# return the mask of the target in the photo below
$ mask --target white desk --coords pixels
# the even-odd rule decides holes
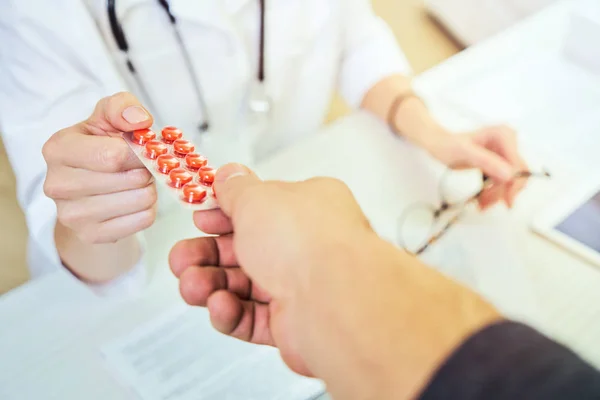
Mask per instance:
[[[149,257],[152,270],[151,285],[139,299],[122,302],[101,302],[70,283],[67,277],[58,273],[18,289],[0,301],[0,368],[12,373],[0,375],[0,399],[3,390],[18,377],[23,381],[30,380],[30,387],[40,387],[48,398],[131,399],[131,393],[108,373],[99,353],[99,346],[149,320],[179,301],[175,279],[169,273],[166,260],[169,248],[179,239],[198,235],[187,212],[181,212],[162,219],[148,231]],[[258,169],[263,178],[301,179],[313,175],[332,175],[347,180],[374,226],[386,237],[394,236],[394,221],[403,206],[417,199],[435,198],[437,169],[422,154],[403,143],[390,137],[382,125],[363,115],[356,115],[331,127],[328,133],[314,136],[261,165]],[[527,267],[524,276],[539,304],[540,321],[537,326],[573,347],[600,367],[600,348],[596,342],[600,335],[600,322],[595,319],[600,313],[600,272],[532,234],[527,227],[527,215],[539,205],[554,183],[531,186],[514,212],[511,228]],[[432,109],[449,127],[465,129],[475,126],[477,121],[434,99],[447,80],[469,70],[472,65],[489,62],[489,55],[510,57],[516,51],[514,43],[536,50],[540,42],[553,46],[561,40],[558,31],[565,25],[566,17],[564,10],[557,8],[538,17],[480,47],[476,47],[423,75],[418,81],[418,89],[431,100]],[[506,290],[499,302],[510,301],[511,294]]]
[[[532,217],[555,195],[590,178],[586,176],[579,178],[572,171],[582,172],[581,165],[544,165],[556,168],[551,171],[557,176],[550,182],[533,182],[518,202],[513,214],[514,234],[531,277],[537,297],[543,305],[542,312],[546,315],[543,329],[554,337],[567,343],[600,367],[600,348],[597,341],[600,336],[600,322],[597,318],[600,313],[600,271],[531,232],[529,226]],[[447,101],[454,83],[473,79],[484,71],[502,63],[516,62],[524,57],[531,57],[553,55],[557,57],[563,53],[563,48],[570,22],[569,13],[573,3],[569,1],[562,1],[519,24],[512,29],[462,53],[421,75],[417,83],[418,91],[430,100],[432,108],[449,126],[461,129],[487,122],[485,117],[481,117]],[[590,88],[600,88],[600,77],[591,80]],[[544,132],[548,135],[565,135],[560,131],[549,129]],[[535,149],[530,145],[524,150],[535,159]],[[594,101],[585,105],[600,109],[597,95]],[[541,119],[535,122],[546,129],[548,121]],[[552,88],[555,84],[550,74],[547,88]],[[570,121],[574,125],[579,122],[576,114]],[[597,159],[592,169],[598,170]],[[549,71],[539,70],[541,76]],[[550,121],[556,116],[546,115]],[[496,94],[491,92],[488,97],[493,98]],[[529,135],[529,130],[520,135]],[[545,164],[553,161],[545,159]],[[495,111],[490,109],[490,115]]]
[[[477,0],[425,0],[424,4],[429,13],[443,24],[445,28],[465,46],[469,46],[478,43],[507,28],[523,18],[539,10],[557,0],[523,0],[516,2],[504,0],[481,1]]]

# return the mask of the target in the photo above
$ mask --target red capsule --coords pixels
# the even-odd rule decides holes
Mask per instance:
[[[189,183],[183,187],[183,200],[191,204],[203,202],[207,196],[207,191],[206,187],[196,183]]]
[[[147,157],[154,160],[155,159],[159,156],[165,154],[167,154],[168,150],[168,146],[165,144],[159,141],[155,140],[150,140],[152,141],[147,142],[145,147],[146,149],[146,157]]]
[[[215,176],[215,169],[211,167],[207,166],[200,168],[198,175],[200,183],[201,183],[206,186],[212,186]]]
[[[157,165],[158,171],[164,174],[169,174],[173,170],[180,167],[180,161],[174,156],[169,154],[165,154],[158,157],[156,161]]]
[[[172,144],[175,141],[182,138],[183,134],[181,130],[177,128],[172,126],[167,126],[169,127],[165,127],[162,131],[162,141],[168,144]]]
[[[173,144],[173,150],[175,155],[180,157],[184,157],[194,151],[195,147],[192,143],[188,141],[183,139],[178,139],[180,140],[176,140]]]
[[[185,158],[186,164],[189,169],[195,171],[207,165],[208,161],[205,157],[197,153],[189,153]]]
[[[180,188],[189,183],[193,180],[193,176],[190,172],[185,169],[181,168],[177,168],[172,170],[169,174],[170,181],[170,185],[175,188]]]
[[[155,139],[156,137],[156,133],[149,129],[143,129],[139,130],[135,130],[133,133],[133,140],[136,144],[141,145],[143,145],[150,141]]]

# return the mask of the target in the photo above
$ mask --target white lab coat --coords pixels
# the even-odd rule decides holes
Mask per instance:
[[[368,0],[267,0],[266,77],[267,93],[274,103],[269,125],[248,154],[248,143],[240,139],[247,127],[246,111],[249,85],[257,72],[259,15],[258,0],[170,0],[171,8],[176,16],[202,86],[212,127],[209,135],[194,138],[216,163],[247,160],[238,158],[251,153],[256,160],[319,128],[327,114],[333,92],[338,89],[349,104],[357,108],[368,90],[381,79],[394,74],[410,72],[408,64],[388,27],[374,15]],[[140,93],[129,73],[110,33],[104,0],[3,0],[0,10],[0,128],[17,180],[19,201],[25,213],[30,234],[29,264],[33,278],[60,267],[53,237],[56,214],[54,203],[42,193],[46,166],[41,154],[42,145],[55,132],[89,116],[99,98],[124,90]],[[153,111],[161,124],[176,125],[193,133],[201,117],[197,101],[166,15],[154,0],[117,0],[117,10],[130,44],[130,55],[156,107]],[[106,288],[129,287],[143,275],[139,265],[127,276],[116,281]]]

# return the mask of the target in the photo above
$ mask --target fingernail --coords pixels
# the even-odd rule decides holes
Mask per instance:
[[[515,173],[511,167],[506,167],[505,169],[504,167],[502,174],[505,181],[509,181],[513,179],[515,175]]]
[[[215,178],[215,182],[222,183],[235,177],[244,176],[249,174],[250,172],[248,168],[241,164],[228,164],[218,169]]]
[[[130,106],[123,111],[122,116],[128,123],[133,124],[137,124],[146,121],[150,119],[148,112],[143,108],[139,106]]]

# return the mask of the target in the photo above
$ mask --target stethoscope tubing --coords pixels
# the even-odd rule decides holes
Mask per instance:
[[[177,20],[171,11],[167,0],[157,0],[167,15],[173,30],[186,66],[191,78],[194,91],[198,100],[201,113],[203,119],[197,128],[202,132],[207,132],[210,128],[210,122],[208,112],[208,108],[201,83],[196,73],[193,62],[178,25]],[[116,10],[116,0],[107,0],[106,4],[109,24],[116,44],[119,49],[125,56],[127,67],[150,106],[155,112],[157,111],[153,104],[146,87],[139,76],[135,67],[129,56],[129,44],[118,18]],[[259,41],[259,58],[258,69],[256,78],[261,85],[264,83],[266,77],[265,70],[265,52],[266,0],[259,0],[260,18]]]

